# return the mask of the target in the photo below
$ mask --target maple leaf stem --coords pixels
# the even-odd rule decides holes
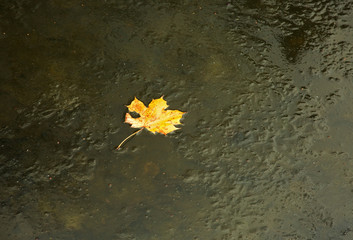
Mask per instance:
[[[138,133],[144,129],[145,128],[142,128],[137,131],[133,133],[124,139],[119,145],[116,149],[116,150],[120,149],[121,146],[130,138]]]

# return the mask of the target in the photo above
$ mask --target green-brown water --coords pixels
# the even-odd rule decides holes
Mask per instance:
[[[287,240],[300,239],[353,239],[353,234],[353,152],[352,148],[353,112],[352,96],[353,88],[353,26],[352,1],[149,1],[106,0],[102,1],[17,0],[0,2],[0,178],[0,239],[19,240],[28,239],[77,240],[201,239]],[[166,136],[145,131],[131,139],[120,151],[113,150],[125,137],[136,130],[123,123],[127,106],[135,96],[147,103],[163,95],[171,108],[187,112],[180,130]]]

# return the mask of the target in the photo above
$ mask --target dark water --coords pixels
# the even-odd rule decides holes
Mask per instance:
[[[0,3],[0,157],[1,202],[0,239],[20,240],[25,239],[112,239],[116,240],[145,239],[353,239],[353,134],[353,10],[353,1],[346,0],[324,1],[135,1],[109,0],[101,1],[17,0]],[[127,106],[135,96],[147,103],[163,95],[171,108],[187,112],[181,130],[166,136],[145,131],[132,139],[119,151],[113,150],[124,138],[136,130],[123,123]]]

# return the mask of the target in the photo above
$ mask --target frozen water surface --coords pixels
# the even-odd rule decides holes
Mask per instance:
[[[353,93],[353,2],[348,0],[298,1],[161,1],[106,0],[102,1],[14,0],[0,3],[0,169],[0,238],[12,240],[33,239],[110,239],[118,240],[147,239],[246,239],[250,240],[299,239],[353,239],[353,147]],[[113,150],[123,139],[136,130],[123,123],[126,107],[135,96],[147,103],[163,95],[171,108],[187,112],[181,129],[166,136],[145,131],[131,139],[120,151]]]

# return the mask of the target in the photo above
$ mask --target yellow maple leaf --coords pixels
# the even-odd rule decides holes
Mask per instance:
[[[141,128],[141,129],[127,137],[117,148],[118,150],[124,142],[134,135],[141,131],[145,128],[155,134],[156,132],[161,133],[165,135],[178,129],[175,125],[181,124],[180,120],[185,112],[182,112],[178,110],[165,110],[168,106],[166,101],[162,97],[158,99],[153,99],[147,107],[139,100],[135,97],[131,104],[127,106],[130,112],[134,112],[138,113],[141,117],[133,118],[130,113],[126,113],[125,119],[125,123],[130,123],[132,128]]]

